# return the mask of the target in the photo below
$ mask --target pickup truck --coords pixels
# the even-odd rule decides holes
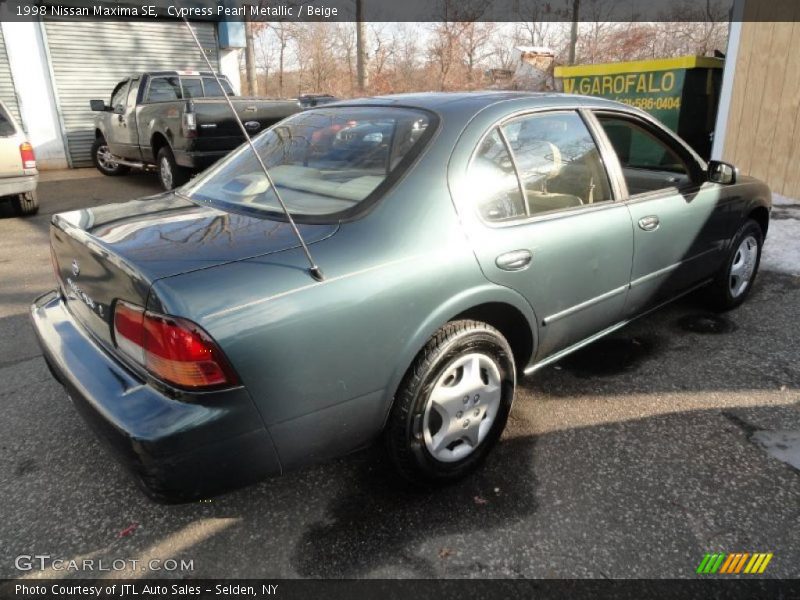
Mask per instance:
[[[168,190],[186,183],[192,174],[209,166],[245,141],[240,128],[233,118],[224,95],[233,96],[230,82],[221,76],[221,88],[211,72],[183,71],[161,71],[135,75],[120,82],[113,88],[109,105],[103,100],[90,100],[90,108],[100,114],[95,117],[95,140],[91,149],[93,163],[100,172],[109,176],[123,175],[132,168],[157,169],[162,186]],[[250,135],[254,135],[286,117],[302,110],[299,102],[238,97],[231,100]]]

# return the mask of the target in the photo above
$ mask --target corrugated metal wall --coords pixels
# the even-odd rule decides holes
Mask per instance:
[[[162,70],[208,70],[203,58],[182,22],[124,22],[83,21],[79,23],[54,20],[48,20],[45,24],[46,38],[60,114],[66,135],[70,161],[73,167],[91,165],[90,148],[94,138],[93,118],[95,114],[89,110],[89,100],[96,98],[109,101],[112,89],[119,81],[139,72]],[[213,23],[202,23],[193,25],[201,43],[215,68],[219,65],[215,27]]]
[[[742,173],[757,177],[768,183],[773,192],[800,199],[800,78],[800,3],[783,1],[747,0],[744,6],[744,14],[734,74],[733,86],[722,157],[739,167]]]
[[[18,103],[13,80],[10,69],[2,30],[0,28],[0,98],[8,108],[17,122],[22,125],[19,110]]]

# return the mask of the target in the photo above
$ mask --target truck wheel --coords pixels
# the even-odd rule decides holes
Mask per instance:
[[[188,182],[190,174],[188,170],[177,165],[172,152],[168,146],[164,146],[158,151],[157,158],[157,162],[159,178],[163,188],[166,190],[171,190]]]
[[[32,191],[14,196],[11,201],[14,212],[20,216],[31,216],[36,214],[39,209],[38,197],[36,191]]]
[[[729,252],[715,279],[709,286],[707,290],[707,296],[712,308],[722,311],[733,309],[743,303],[751,290],[758,271],[763,243],[763,233],[759,224],[751,219],[747,219],[735,236]]]
[[[443,483],[463,477],[478,467],[499,438],[505,426],[512,404],[515,388],[515,369],[511,348],[499,331],[484,323],[468,320],[450,322],[438,331],[419,354],[399,387],[384,434],[388,453],[400,473],[413,483],[430,484]]]
[[[130,171],[130,167],[116,163],[113,159],[106,142],[103,137],[97,137],[92,146],[91,153],[93,164],[103,174],[109,176],[117,176],[126,174]]]

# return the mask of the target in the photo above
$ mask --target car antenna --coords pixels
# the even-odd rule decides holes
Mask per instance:
[[[324,279],[323,272],[315,262],[301,233],[275,185],[266,165],[256,149],[248,132],[239,116],[216,71],[213,67],[188,20],[184,14],[182,18],[210,71],[221,89],[235,120],[242,132],[249,146],[261,167],[270,187],[273,191],[286,217],[302,247],[310,266],[309,271],[314,280],[320,281]]]

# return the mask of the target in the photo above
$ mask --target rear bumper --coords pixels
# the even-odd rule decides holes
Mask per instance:
[[[34,191],[36,189],[38,180],[38,175],[27,175],[15,177],[0,178],[0,196],[10,196]]]
[[[59,295],[51,292],[35,300],[31,308],[32,321],[46,361],[55,378],[64,386],[79,413],[134,474],[149,495],[158,501],[185,501],[203,497],[233,487],[237,487],[280,472],[281,468],[270,437],[246,390],[242,388],[211,393],[186,395],[183,400],[171,397],[140,380],[102,349],[72,318]]]

